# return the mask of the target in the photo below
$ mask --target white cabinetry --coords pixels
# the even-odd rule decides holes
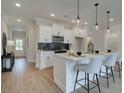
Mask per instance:
[[[64,36],[64,32],[63,34],[64,30],[64,26],[54,25],[53,26],[52,35],[63,36]]]
[[[72,43],[72,31],[67,29],[65,29],[64,32],[64,43]]]
[[[39,29],[39,42],[43,42],[48,43],[52,42],[52,27],[46,26],[40,26]]]
[[[74,32],[75,37],[86,37],[86,31],[84,29],[76,28],[75,28],[73,32]]]
[[[42,70],[43,69],[53,66],[52,60],[54,53],[53,51],[40,51],[39,54],[39,56],[37,60],[36,67],[37,67]]]

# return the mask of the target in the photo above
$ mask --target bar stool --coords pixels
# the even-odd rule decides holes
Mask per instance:
[[[122,60],[122,56],[119,52],[116,63],[118,67],[117,68],[115,67],[114,66],[115,70],[115,71],[119,72],[119,79],[121,76],[121,72]]]
[[[111,54],[106,56],[106,58],[103,63],[103,65],[106,69],[106,72],[102,72],[100,69],[100,74],[103,73],[107,74],[105,75],[107,76],[103,76],[99,75],[102,77],[107,79],[107,87],[109,87],[109,83],[108,79],[112,77],[113,78],[113,82],[115,82],[113,70],[112,68],[113,68],[117,59],[118,54],[117,53],[113,53]],[[110,72],[109,73],[109,71],[110,71]]]
[[[101,93],[99,84],[98,75],[99,72],[103,62],[104,58],[104,56],[100,55],[96,56],[95,57],[83,60],[81,61],[87,61],[88,62],[89,60],[89,64],[86,65],[86,63],[83,67],[83,64],[79,65],[75,65],[74,68],[76,68],[77,72],[75,82],[74,89],[75,91],[76,85],[77,84],[78,84],[82,87],[88,91],[88,93],[89,93],[89,91],[97,86],[98,86],[99,93]],[[79,71],[85,72],[85,78],[78,80],[78,77]],[[97,82],[97,83],[89,79],[89,74],[95,74]],[[86,86],[86,80],[87,82],[87,87],[83,85],[78,82],[83,80],[85,80],[85,84]],[[96,85],[91,88],[89,86],[89,82],[93,83],[94,84]]]

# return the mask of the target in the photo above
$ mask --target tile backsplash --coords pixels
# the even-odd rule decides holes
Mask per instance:
[[[69,50],[69,44],[63,43],[54,42],[50,43],[40,43],[39,41],[38,45],[38,49],[41,49],[45,51],[53,51],[65,49],[63,50]]]

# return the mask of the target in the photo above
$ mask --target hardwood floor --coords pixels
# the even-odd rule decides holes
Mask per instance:
[[[1,93],[63,93],[57,86],[53,81],[53,73],[52,69],[45,70],[41,70],[43,71],[37,69],[33,63],[29,63],[25,60],[27,59],[16,59],[14,67],[12,72],[8,72],[4,73],[1,74]]]

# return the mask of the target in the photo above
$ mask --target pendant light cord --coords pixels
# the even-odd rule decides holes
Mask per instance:
[[[99,4],[100,3],[96,3],[94,6],[96,7],[96,25],[98,25],[97,20],[97,7]]]
[[[98,25],[97,20],[97,5],[96,8],[96,25]]]
[[[80,19],[79,14],[79,0],[77,0],[77,19]]]
[[[109,17],[110,11],[107,11],[108,17],[108,24],[107,29],[109,29]]]

